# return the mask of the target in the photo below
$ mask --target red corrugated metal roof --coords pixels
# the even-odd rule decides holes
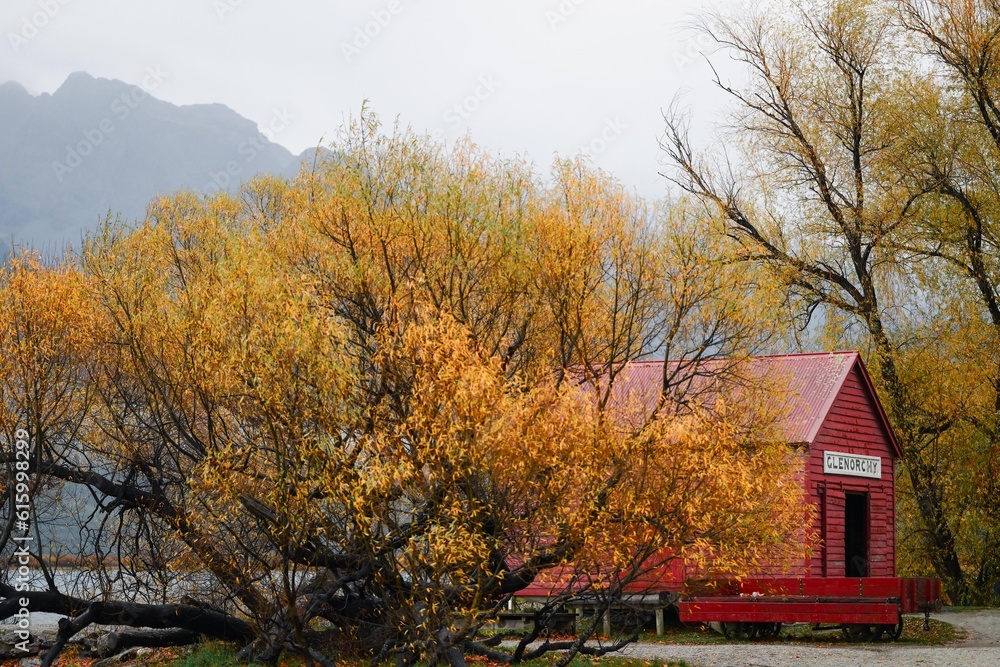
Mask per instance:
[[[832,352],[763,356],[751,358],[733,369],[748,379],[766,379],[786,391],[782,393],[785,403],[778,426],[784,440],[790,444],[810,444],[815,439],[826,416],[852,369],[858,365],[893,447],[898,451],[898,446],[858,352]],[[711,378],[725,367],[733,366],[734,361],[725,359],[713,359],[685,368],[683,362],[669,361],[665,370],[663,361],[631,362],[617,376],[613,394],[615,403],[645,406],[650,412],[654,409],[660,394],[664,371],[687,378],[686,385],[695,391],[706,390],[711,394]]]

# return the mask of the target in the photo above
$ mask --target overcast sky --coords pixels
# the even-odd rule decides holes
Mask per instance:
[[[708,85],[710,71],[700,55],[709,45],[683,27],[702,0],[286,0],[280,3],[261,0],[2,0],[0,81],[16,80],[34,94],[55,91],[70,72],[79,71],[141,85],[148,72],[158,71],[162,80],[151,94],[177,104],[221,102],[261,126],[282,128],[272,139],[297,153],[330,138],[347,117],[358,112],[366,98],[385,122],[394,119],[450,140],[468,133],[490,151],[527,155],[545,173],[555,154],[589,153],[594,161],[648,198],[664,194],[657,140],[663,130],[661,111],[684,89],[701,129],[720,119],[724,99]]]

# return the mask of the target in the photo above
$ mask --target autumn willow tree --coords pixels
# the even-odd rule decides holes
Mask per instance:
[[[97,572],[100,591],[67,595],[58,575],[28,594],[0,585],[6,615],[26,596],[31,609],[68,615],[47,665],[71,636],[94,623],[182,629],[240,642],[245,660],[274,661],[284,649],[327,665],[345,650],[387,661],[461,664],[469,651],[516,663],[554,648],[599,653],[622,645],[584,646],[599,617],[574,641],[528,650],[530,636],[511,654],[500,654],[477,634],[510,598],[541,573],[557,567],[568,583],[537,616],[542,630],[546,614],[571,595],[588,595],[606,606],[663,554],[737,572],[784,544],[804,512],[793,477],[774,473],[793,464],[744,385],[733,400],[698,401],[689,390],[709,373],[703,361],[719,355],[743,357],[767,336],[747,298],[763,303],[765,290],[743,266],[727,260],[685,205],[652,209],[582,162],[558,161],[549,182],[540,181],[524,162],[493,159],[466,142],[449,152],[402,129],[386,133],[367,112],[343,136],[323,164],[292,182],[261,178],[234,195],[203,199],[184,193],[154,202],[141,225],[110,224],[59,265],[43,265],[26,254],[0,273],[2,431],[11,443],[20,427],[30,434],[32,494],[54,500],[32,522],[43,527],[74,489],[90,493],[97,507],[81,527],[80,572]],[[612,398],[615,378],[627,361],[665,353],[682,362],[663,378],[663,398],[655,411],[637,414]],[[47,564],[54,547],[41,536],[31,549],[36,566]],[[722,365],[718,382],[738,381],[739,364]]]
[[[996,165],[1000,152],[1000,61],[1000,4],[988,0],[901,2],[900,19],[914,39],[913,51],[934,64],[946,85],[926,96],[924,116],[909,136],[907,146],[912,153],[909,178],[931,194],[922,200],[920,223],[914,235],[900,246],[930,266],[923,284],[941,295],[944,329],[953,333],[943,350],[934,354],[946,380],[935,389],[950,412],[949,428],[941,433],[955,452],[951,483],[963,496],[956,510],[962,517],[960,555],[967,566],[968,588],[982,598],[1000,579],[1000,470],[996,461],[1000,445],[1000,244],[1000,203]]]
[[[675,165],[671,179],[726,221],[720,230],[747,261],[783,283],[801,327],[825,328],[827,342],[866,349],[905,455],[904,509],[912,508],[918,520],[903,512],[903,550],[934,567],[955,603],[985,600],[1000,573],[996,476],[998,388],[997,334],[1000,330],[995,236],[998,67],[1000,20],[997,3],[960,0],[897,2],[820,0],[704,17],[697,25],[749,73],[745,83],[715,82],[733,99],[730,158],[717,159],[696,150],[689,142],[686,119],[676,106],[668,115],[664,147]]]

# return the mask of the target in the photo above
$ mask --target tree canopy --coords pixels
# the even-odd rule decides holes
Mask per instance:
[[[260,178],[235,194],[201,198],[185,192],[154,201],[141,224],[110,222],[75,254],[48,264],[26,252],[0,272],[0,334],[6,350],[0,430],[10,438],[25,428],[33,445],[34,524],[43,528],[85,490],[96,506],[77,522],[82,542],[74,552],[41,537],[31,551],[51,590],[27,592],[32,610],[68,614],[59,642],[94,623],[183,627],[243,643],[242,658],[269,662],[287,649],[324,665],[347,651],[409,665],[418,659],[460,665],[467,651],[499,656],[478,634],[514,594],[549,569],[562,578],[540,619],[571,596],[587,595],[605,607],[664,558],[682,558],[728,574],[750,570],[759,559],[793,548],[805,514],[793,458],[769,430],[773,420],[749,388],[708,404],[685,390],[696,375],[737,383],[740,361],[769,339],[759,310],[769,294],[750,267],[727,259],[690,206],[650,207],[583,161],[556,161],[550,181],[540,180],[526,163],[490,157],[466,141],[449,151],[404,129],[385,130],[368,111],[346,131],[323,163],[294,181]],[[625,362],[668,353],[682,363],[664,378],[660,405],[645,412],[613,400],[613,385]],[[575,640],[527,650],[545,623],[502,660],[516,663],[556,647],[599,654],[621,646],[627,635],[596,649],[584,644],[600,617]],[[61,555],[101,585],[84,597],[69,597],[50,567]],[[2,588],[8,608],[18,600],[13,588]],[[705,360],[725,355],[731,363],[706,365]]]
[[[662,145],[672,160],[671,179],[726,222],[721,231],[746,260],[780,281],[802,329],[818,319],[822,345],[858,347],[867,354],[905,454],[906,485],[902,487],[902,572],[936,572],[956,604],[987,601],[1000,574],[996,492],[997,416],[1000,412],[996,240],[992,227],[995,193],[997,62],[996,55],[1000,5],[974,0],[865,1],[823,0],[705,15],[696,25],[747,70],[747,83],[715,82],[733,98],[731,131],[737,139],[733,152],[699,151],[690,143],[685,112],[676,104],[667,115],[667,132]]]

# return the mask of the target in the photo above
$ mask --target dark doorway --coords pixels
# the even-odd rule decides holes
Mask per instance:
[[[845,549],[846,577],[867,577],[869,572],[868,561],[868,493],[847,493],[845,499]]]

